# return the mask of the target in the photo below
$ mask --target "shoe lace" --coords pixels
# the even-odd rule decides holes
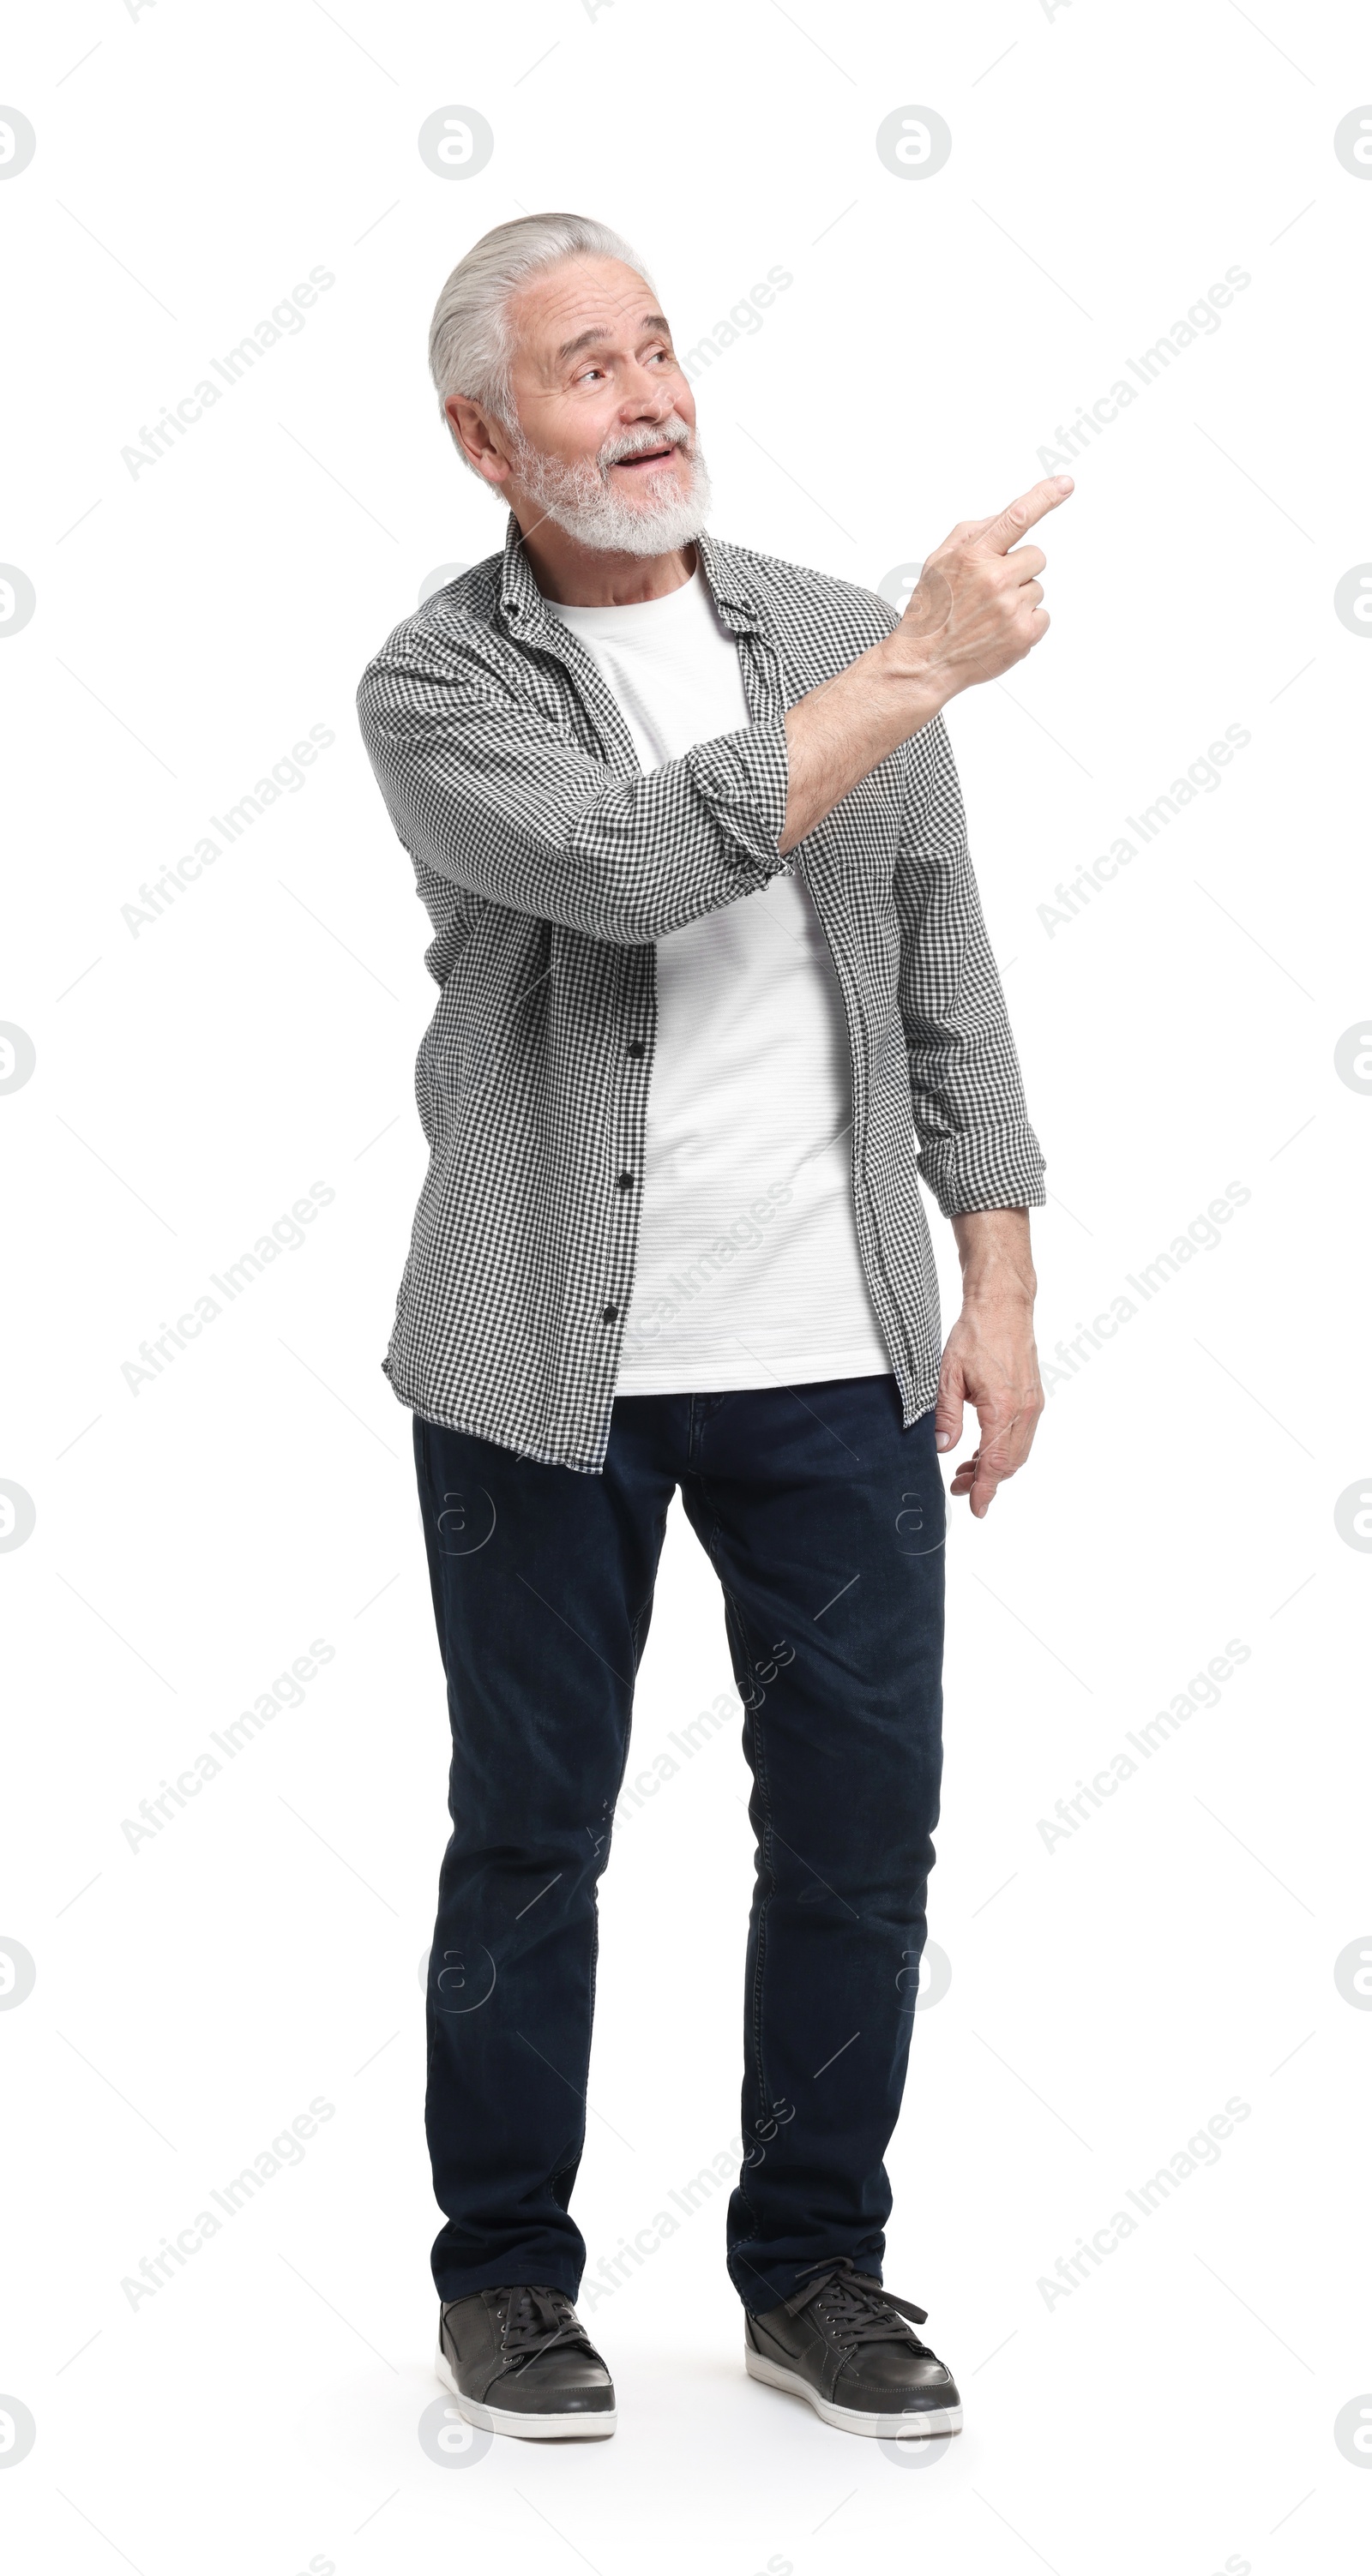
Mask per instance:
[[[797,2315],[813,2303],[830,2338],[842,2349],[852,2351],[863,2343],[902,2341],[919,2357],[934,2357],[903,2320],[924,2324],[928,2312],[887,2292],[878,2281],[857,2271],[848,2257],[808,2268],[820,2275],[785,2303],[788,2314]]]
[[[518,2286],[500,2294],[497,2312],[501,2328],[502,2350],[513,2367],[524,2368],[534,2358],[560,2345],[590,2348],[587,2336],[566,2294],[551,2288]]]

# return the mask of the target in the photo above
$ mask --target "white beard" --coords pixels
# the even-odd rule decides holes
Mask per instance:
[[[703,453],[675,414],[667,423],[609,443],[599,458],[569,465],[541,453],[520,438],[514,462],[521,487],[546,517],[587,548],[647,557],[685,547],[700,531],[710,508],[711,488]],[[609,467],[618,459],[659,444],[665,438],[687,450],[691,481],[685,495],[676,487],[635,503],[612,486]]]

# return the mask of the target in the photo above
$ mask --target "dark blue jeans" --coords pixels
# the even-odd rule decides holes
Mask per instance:
[[[443,2227],[433,2249],[434,2280],[443,2299],[499,2284],[551,2284],[577,2296],[586,2248],[568,2207],[583,2144],[597,1949],[597,1894],[628,1754],[634,1679],[649,1627],[656,1569],[673,1490],[721,1580],[758,1848],[745,1977],[741,2171],[727,2210],[728,2269],[746,2308],[760,2314],[791,2294],[809,2265],[844,2254],[879,2278],[891,2195],[882,2159],[900,2111],[940,1787],[944,1500],[930,1414],[904,1429],[894,1379],[878,1376],[766,1390],[618,1399],[601,1476],[532,1462],[496,1445],[414,1418],[417,1474],[453,1736],[450,1815],[428,1989],[427,2133]]]

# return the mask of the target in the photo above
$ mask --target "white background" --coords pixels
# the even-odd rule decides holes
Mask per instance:
[[[1372,2480],[1333,2438],[1338,2411],[1372,2387],[1365,2216],[1369,2015],[1339,1993],[1333,1963],[1368,1931],[1364,1551],[1339,1537],[1335,1501],[1372,1470],[1364,1302],[1367,1097],[1336,1075],[1334,1046],[1370,1004],[1358,729],[1372,643],[1335,616],[1335,583],[1371,555],[1363,354],[1372,187],[1335,158],[1334,127],[1372,94],[1372,58],[1351,11],[996,0],[955,11],[525,0],[503,13],[297,0],[216,9],[85,0],[15,24],[3,86],[38,134],[32,165],[0,188],[9,301],[3,556],[34,584],[36,613],[1,638],[12,912],[0,1012],[34,1041],[36,1072],[3,1098],[11,1361],[0,1473],[34,1499],[34,1534],[0,1561],[10,1639],[2,1934],[37,1962],[32,1996],[0,2017],[8,2090],[3,2390],[31,2412],[37,2438],[0,2484],[16,2567],[387,2572],[524,2559],[568,2576],[711,2563],[738,2576],[912,2562],[963,2576],[1351,2567]],[[1046,1358],[1232,1181],[1252,1194],[1230,1225],[1054,1392],[1031,1466],[981,1525],[953,1529],[947,1774],[930,1924],[953,1981],[915,2030],[887,2270],[963,2383],[967,2431],[911,2469],[744,2379],[719,2197],[591,2315],[620,2387],[621,2432],[606,2446],[497,2445],[456,2474],[421,2448],[434,2330],[420,1977],[445,1829],[447,1730],[403,1413],[379,1371],[424,1158],[410,1072],[430,1006],[422,914],[356,735],[356,678],[434,567],[491,552],[504,517],[453,460],[424,369],[427,320],[447,269],[488,225],[548,205],[601,214],[638,244],[688,350],[775,264],[794,284],[695,381],[719,533],[868,584],[1037,479],[1040,449],[1235,265],[1252,283],[1076,461],[1077,493],[1049,530],[1051,634],[1032,662],[951,712],[974,844],[1054,1197],[1035,1225]],[[734,1722],[621,1833],[605,1889],[592,2116],[576,2206],[595,2266],[734,2136],[750,1848]],[[635,1727],[644,1760],[729,1681],[712,1579],[675,1511]],[[135,1852],[120,1824],[318,1637],[336,1650],[302,1700]],[[121,1367],[316,1180],[336,1193],[305,1239],[136,1394]],[[1088,1824],[1047,1850],[1037,1822],[1235,1637],[1249,1661]],[[136,2309],[120,2285],[318,2095],[335,2108],[298,2163]],[[337,736],[306,779],[136,937],[123,908],[316,723]],[[336,279],[292,336],[144,472],[120,455],[317,264]],[[1077,918],[1049,933],[1037,909],[1234,723],[1252,742]],[[1064,2299],[1036,2286],[1233,2095],[1251,2107],[1220,2154]],[[421,120],[449,103],[478,108],[496,139],[480,175],[445,181],[418,157]],[[878,160],[877,124],[912,102],[947,120],[948,166],[913,184]]]

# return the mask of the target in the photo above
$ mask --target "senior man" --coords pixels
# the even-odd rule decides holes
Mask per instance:
[[[727,2266],[744,2308],[746,2370],[856,2434],[951,2432],[962,2424],[954,2378],[916,2334],[925,2312],[882,2287],[888,2147],[903,2089],[940,1785],[944,1495],[938,1460],[975,1406],[981,1439],[951,1482],[978,1519],[1027,1454],[1041,1406],[1027,1209],[1043,1202],[1042,1163],[985,934],[942,708],[959,691],[1010,669],[1046,631],[1039,546],[1016,542],[1073,488],[1060,476],[943,542],[900,615],[867,589],[707,535],[709,488],[691,393],[643,262],[602,223],[550,213],[497,226],[452,271],[432,317],[430,367],[460,458],[508,508],[504,545],[399,625],[362,677],[358,711],[369,756],[434,929],[426,960],[441,994],[417,1058],[417,1103],[431,1154],[384,1368],[408,1409],[452,1730],[451,1813],[428,1984],[427,2132],[438,2204],[439,2375],[468,2419],[528,2438],[612,2432],[615,2390],[575,2308],[586,2248],[568,2207],[583,2145],[598,1907],[668,1506],[675,1490],[720,1579],[751,1778],[756,1874],[746,1960],[741,2170],[727,2213]],[[936,1279],[918,1175],[955,1227],[964,1301],[940,1362]]]

